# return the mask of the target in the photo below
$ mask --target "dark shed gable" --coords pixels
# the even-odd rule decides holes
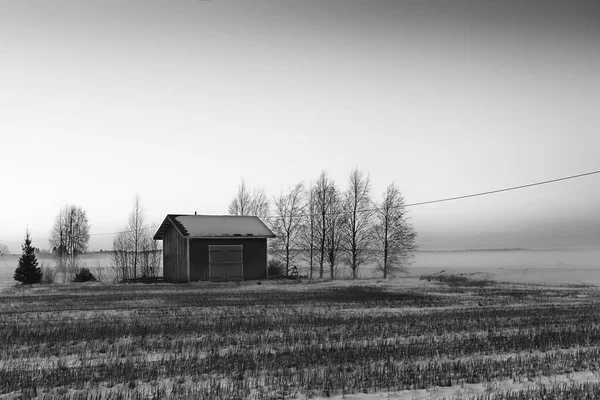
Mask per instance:
[[[267,277],[267,239],[276,237],[257,217],[239,216],[197,216],[168,214],[154,236],[154,240],[163,240],[163,259],[164,277],[166,281],[181,282],[204,280],[218,280],[222,278],[215,273],[221,265],[213,264],[213,277],[210,276],[209,250],[211,246],[241,246],[242,250],[243,270],[243,279],[259,279]]]

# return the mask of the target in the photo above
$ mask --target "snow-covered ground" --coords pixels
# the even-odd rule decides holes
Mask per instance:
[[[514,391],[538,387],[544,385],[555,385],[575,383],[594,382],[599,382],[598,376],[590,371],[582,371],[566,375],[557,375],[550,377],[540,377],[539,379],[532,381],[525,380],[520,382],[510,379],[474,384],[454,385],[450,387],[434,387],[429,389],[411,390],[407,390],[396,392],[389,392],[349,394],[338,394],[327,397],[313,397],[313,400],[429,400],[442,400],[467,399],[474,396],[485,394],[497,394],[501,392]]]
[[[433,387],[425,389],[390,392],[385,391],[370,393],[331,393],[309,397],[313,400],[463,400],[482,395],[494,396],[503,393],[537,388],[543,386],[560,386],[572,384],[591,383],[599,383],[598,375],[590,371],[580,371],[568,375],[562,374],[549,377],[542,376],[534,380],[528,380],[516,381],[512,379],[496,380],[489,382],[473,384],[468,383],[446,387]],[[111,393],[122,395],[127,392],[146,393],[151,397],[155,387],[163,387],[165,395],[171,395],[172,387],[184,387],[191,383],[191,378],[181,377],[174,379],[163,380],[150,384],[146,383],[137,385],[133,391],[127,388],[127,384],[117,384],[112,386],[100,385],[97,389],[85,392],[89,395],[101,394],[109,398]],[[14,400],[22,398],[22,394],[17,392],[6,394],[0,394],[0,400]],[[74,397],[83,392],[68,388],[63,394],[65,398]],[[307,397],[300,395],[291,395],[285,399],[295,399],[302,400]]]

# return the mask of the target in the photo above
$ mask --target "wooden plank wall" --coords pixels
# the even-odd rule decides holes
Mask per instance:
[[[192,281],[205,280],[209,280],[209,245],[243,245],[244,279],[261,279],[266,278],[267,256],[267,239],[261,238],[242,238],[220,239],[190,239],[190,272]]]
[[[187,261],[187,240],[171,225],[165,234],[163,242],[163,261],[164,279],[168,281],[179,282],[188,282]]]

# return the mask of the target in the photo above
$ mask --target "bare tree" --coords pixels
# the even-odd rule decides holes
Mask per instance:
[[[326,237],[325,243],[326,249],[327,259],[330,269],[330,275],[331,279],[335,279],[336,265],[342,244],[343,234],[343,226],[345,225],[346,221],[345,213],[343,211],[343,205],[341,195],[333,183],[332,183],[329,189],[327,199]]]
[[[249,215],[252,199],[251,191],[247,188],[244,180],[243,179],[238,187],[238,191],[236,195],[229,205],[228,211],[232,215]]]
[[[140,258],[140,252],[146,238],[144,237],[147,229],[145,225],[145,209],[141,203],[139,195],[135,196],[133,208],[129,216],[126,234],[126,241],[130,249],[133,253],[132,258],[132,275],[133,279],[137,279],[138,275],[138,270]]]
[[[344,214],[346,218],[343,226],[344,234],[345,249],[348,253],[348,257],[353,279],[357,278],[359,269],[367,260],[368,252],[371,246],[373,237],[373,212],[372,201],[370,195],[371,189],[370,176],[364,176],[362,172],[355,168],[351,173],[349,177],[349,186],[344,195]]]
[[[387,187],[382,202],[377,207],[376,215],[377,223],[374,228],[378,257],[378,266],[385,278],[395,273],[405,271],[412,261],[414,252],[416,249],[415,240],[417,235],[407,218],[405,208],[403,197],[394,182]]]
[[[65,225],[66,218],[65,211],[68,207],[67,205],[65,209],[61,210],[57,216],[51,231],[49,241],[52,248],[52,252],[56,265],[56,271],[62,273],[63,281],[67,281],[67,262],[68,254],[67,256],[66,235],[67,235]]]
[[[145,211],[139,196],[140,195],[136,195],[132,210],[129,216],[127,225],[125,230],[116,235],[113,241],[113,251],[111,255],[113,268],[117,273],[117,280],[128,279],[136,279],[139,277],[151,277],[156,276],[160,267],[160,262],[161,250],[158,242],[152,239],[150,229],[146,222]]]
[[[269,213],[270,209],[270,204],[264,189],[254,187],[252,194],[252,206],[250,211],[250,215],[256,216],[264,222],[268,222]]]
[[[312,280],[315,264],[315,260],[317,244],[318,215],[317,211],[316,194],[316,187],[312,184],[305,190],[305,206],[303,216],[302,231],[301,235],[302,241],[302,246],[305,250],[305,254],[309,264],[309,275]]]
[[[88,247],[90,226],[85,210],[81,207],[72,205],[67,205],[58,214],[50,234],[49,242],[55,256],[58,266],[59,271],[63,273],[63,280],[72,279],[77,270],[77,257],[86,251]]]
[[[4,255],[9,253],[9,249],[7,245],[2,243],[0,243],[0,255]]]
[[[326,261],[329,265],[331,278],[335,278],[335,265],[340,248],[341,242],[341,225],[343,221],[343,216],[341,198],[334,182],[330,179],[325,171],[322,171],[314,187],[315,213],[317,217],[315,220],[317,229],[315,229],[316,243],[315,247],[319,264],[319,277],[322,278],[324,273],[324,265]]]
[[[277,237],[275,241],[277,247],[283,254],[283,260],[285,264],[285,273],[289,276],[290,264],[298,256],[298,248],[300,241],[300,237],[304,204],[303,203],[303,184],[299,183],[286,194],[281,193],[280,196],[274,199],[275,211],[275,218],[273,224],[275,232]]]
[[[150,232],[147,229],[143,237],[141,256],[141,271],[143,276],[150,277],[154,277],[158,275],[162,260],[162,250],[159,241],[153,239]]]
[[[325,259],[326,255],[326,246],[328,230],[330,205],[330,195],[332,183],[325,171],[322,171],[315,185],[315,207],[317,216],[316,221],[317,228],[315,231],[317,238],[317,248],[319,268],[319,278],[323,277]]]
[[[252,190],[247,187],[243,179],[238,187],[238,192],[229,205],[228,210],[230,215],[236,215],[243,216],[245,215],[256,216],[264,222],[268,222],[269,210],[269,201],[264,190],[264,189],[256,187]]]
[[[127,233],[123,231],[118,233],[113,240],[113,250],[111,254],[112,267],[115,273],[115,281],[120,281],[124,279],[128,279],[133,275],[130,270],[133,263],[132,260],[132,254],[130,251],[128,242]]]

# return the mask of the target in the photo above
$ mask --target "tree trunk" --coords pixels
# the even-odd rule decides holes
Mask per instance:
[[[314,258],[314,238],[313,231],[311,231],[310,241],[309,248],[309,255],[310,275],[310,279],[313,279]]]
[[[309,259],[310,275],[310,279],[314,278],[313,277],[313,248],[311,243],[309,250]]]
[[[286,270],[285,268],[286,276],[290,275],[289,274],[289,268],[290,252],[289,239],[287,244],[286,242]]]
[[[323,235],[323,239],[321,241],[320,257],[319,264],[319,277],[322,278],[323,278],[323,272],[325,253],[325,239]]]
[[[387,278],[388,270],[388,223],[387,218],[385,222],[384,241],[384,254],[383,265],[384,263],[383,270],[383,279]]]

